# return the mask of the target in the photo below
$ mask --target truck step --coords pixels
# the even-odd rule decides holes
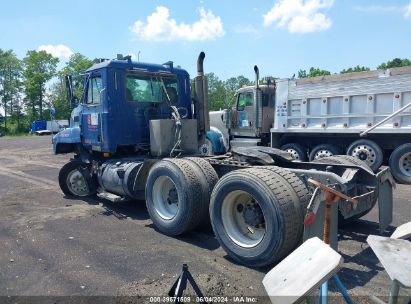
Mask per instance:
[[[128,201],[128,199],[117,195],[112,193],[106,192],[100,192],[96,195],[100,198],[102,198],[110,201],[113,202],[117,203],[118,202],[123,202]]]

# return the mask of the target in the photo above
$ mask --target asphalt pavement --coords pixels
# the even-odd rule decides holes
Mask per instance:
[[[60,190],[58,184],[58,169],[67,162],[72,155],[53,155],[50,136],[38,137],[0,138],[0,295],[2,302],[14,296],[58,296],[70,300],[69,296],[98,296],[115,301],[128,296],[144,296],[140,300],[155,302],[154,296],[165,296],[181,269],[183,263],[187,263],[196,281],[206,295],[217,297],[227,297],[230,302],[241,296],[258,297],[266,295],[261,282],[269,267],[256,269],[244,267],[233,262],[219,245],[210,227],[205,227],[176,238],[165,236],[157,231],[149,218],[144,201],[113,203],[97,198],[82,200],[67,199]],[[365,241],[369,234],[378,234],[378,211],[376,207],[361,220],[340,231],[339,249],[345,261],[339,275],[350,293],[358,302],[368,302],[368,296],[372,294],[387,299],[390,281],[388,276]],[[394,194],[394,220],[385,235],[389,235],[399,225],[411,220],[411,186],[399,185]],[[402,295],[410,295],[410,291],[402,291]],[[331,285],[331,290],[337,294],[335,286]],[[339,302],[341,298],[335,296],[335,301]],[[259,300],[267,301],[266,297]]]

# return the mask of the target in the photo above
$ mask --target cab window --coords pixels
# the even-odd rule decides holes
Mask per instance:
[[[126,81],[125,96],[127,101],[132,102],[144,102],[159,103],[166,102],[172,104],[178,104],[178,83],[176,78],[160,77],[148,75],[149,76],[141,75],[126,75]]]
[[[238,99],[237,110],[239,111],[243,111],[246,106],[254,106],[254,93],[252,92],[242,92],[244,93],[239,93]]]
[[[99,76],[95,77],[91,77],[89,80],[88,91],[87,104],[100,104],[101,102],[102,78]]]

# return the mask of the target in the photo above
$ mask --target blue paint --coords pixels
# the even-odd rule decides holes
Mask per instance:
[[[343,296],[346,302],[346,303],[351,304],[353,303],[345,287],[339,277],[338,274],[334,274],[333,278],[335,283],[337,286],[339,290]]]
[[[76,144],[81,142],[80,135],[80,129],[77,125],[76,127],[68,128],[64,130],[61,131],[55,135],[54,135],[52,140],[54,153],[57,154],[59,144]]]
[[[320,292],[320,304],[328,304],[328,280],[321,285]]]
[[[73,110],[70,128],[81,128],[81,144],[88,151],[108,152],[112,154],[116,153],[120,147],[148,147],[150,142],[149,135],[149,121],[153,119],[167,119],[171,117],[171,109],[167,102],[156,103],[146,102],[135,102],[126,100],[126,76],[134,73],[159,76],[165,78],[171,76],[177,79],[178,87],[178,97],[177,106],[186,108],[189,118],[193,118],[191,112],[190,76],[185,70],[162,65],[133,62],[126,60],[108,60],[93,66],[85,72],[85,92],[88,92],[89,82],[94,77],[101,77],[101,88],[100,93],[101,103],[95,104],[88,103],[90,99],[87,93],[83,95],[80,106]],[[78,142],[77,131],[72,131],[68,137],[68,131],[62,135],[67,137],[55,136],[56,144],[68,141]],[[77,110],[77,125],[73,120],[73,114]]]
[[[35,120],[32,122],[31,129],[31,133],[33,133],[37,131],[46,130],[47,128],[47,124],[46,120]]]
[[[214,154],[225,153],[226,151],[224,143],[224,138],[222,133],[218,131],[214,130],[211,130],[207,132],[206,138],[211,141],[212,147],[212,151]]]

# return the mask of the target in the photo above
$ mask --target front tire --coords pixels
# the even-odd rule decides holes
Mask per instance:
[[[94,195],[96,193],[97,185],[96,179],[92,177],[90,173],[90,169],[88,165],[83,163],[79,160],[73,160],[61,167],[59,174],[59,184],[62,191],[66,196],[81,197],[86,197]]]

